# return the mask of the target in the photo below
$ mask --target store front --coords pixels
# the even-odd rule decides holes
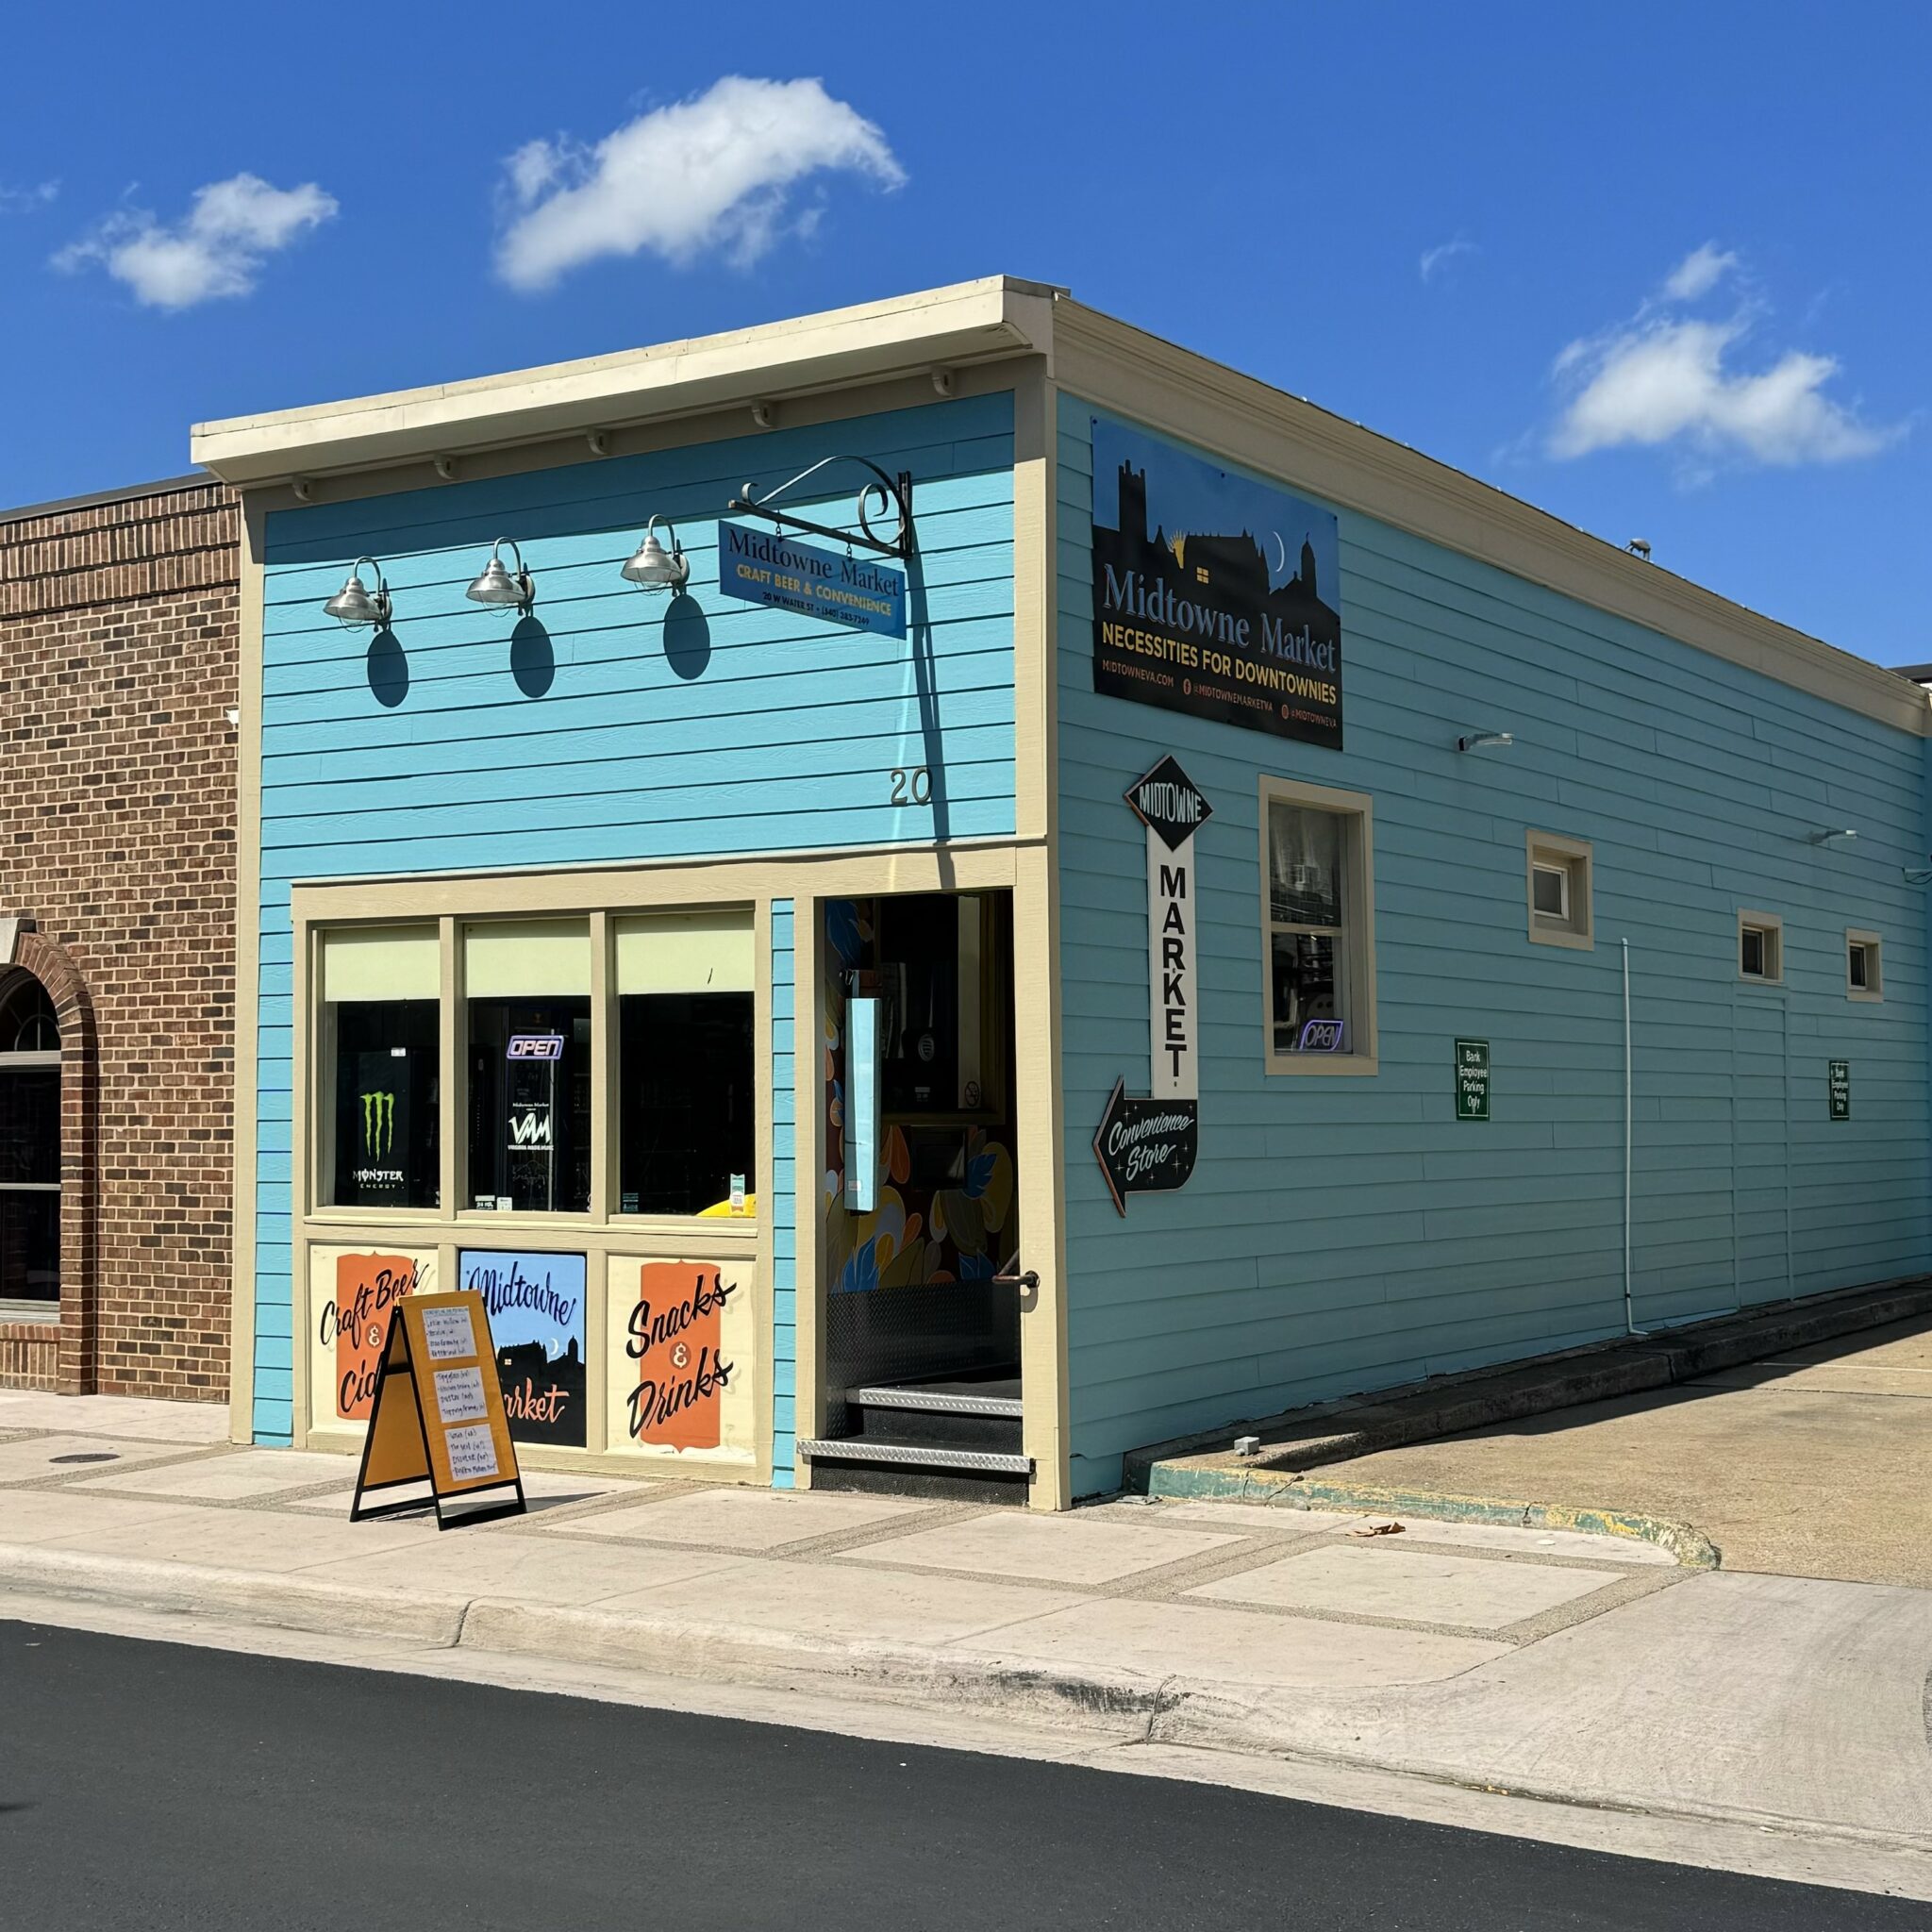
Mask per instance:
[[[245,494],[242,973],[235,1425],[245,1440],[353,1449],[390,1309],[411,1291],[474,1287],[489,1307],[507,1411],[527,1463],[1062,1507],[1118,1486],[1131,1451],[1314,1401],[1928,1267],[1924,691],[1619,554],[1435,463],[1032,285],[998,279],[658,351],[204,429],[196,454]]]

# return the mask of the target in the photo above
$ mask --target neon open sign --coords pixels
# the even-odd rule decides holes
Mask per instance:
[[[1343,1049],[1345,1035],[1345,1022],[1339,1019],[1312,1019],[1305,1022],[1298,1039],[1298,1050],[1304,1052],[1338,1052]]]
[[[511,1061],[561,1061],[564,1038],[558,1034],[517,1034],[509,1037],[506,1058]]]

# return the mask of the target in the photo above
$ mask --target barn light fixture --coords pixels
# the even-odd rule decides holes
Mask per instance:
[[[1836,841],[1856,841],[1858,835],[1855,829],[1845,828],[1820,828],[1807,834],[1809,842],[1823,846],[1827,846]]]
[[[378,563],[373,558],[361,557],[356,559],[343,588],[324,605],[325,612],[336,618],[346,627],[364,626],[388,627],[391,614],[391,602]],[[375,576],[376,588],[372,596],[359,575],[360,565],[368,563]]]
[[[621,568],[621,575],[630,582],[649,591],[683,590],[689,579],[690,566],[669,520],[655,514],[651,517],[637,551]],[[656,525],[662,520],[672,533],[672,548],[668,552],[656,534]]]
[[[1480,731],[1461,736],[1457,740],[1457,750],[1461,753],[1487,748],[1506,748],[1514,744],[1513,734],[1507,732]]]
[[[532,577],[522,558],[520,547],[514,540],[500,539],[493,541],[490,559],[484,570],[467,590],[466,596],[472,601],[493,608],[515,608],[527,616],[533,607],[536,595]],[[500,558],[500,549],[508,544],[516,559],[517,568],[514,576],[507,570]]]

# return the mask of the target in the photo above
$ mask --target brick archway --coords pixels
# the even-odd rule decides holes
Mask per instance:
[[[92,1006],[85,982],[65,947],[35,931],[21,931],[9,964],[38,979],[54,1008],[60,1034],[60,1294],[58,1326],[38,1322],[0,1323],[0,1383],[77,1395],[94,1391],[98,1325],[97,1264],[99,1201],[99,1108],[97,1038]]]

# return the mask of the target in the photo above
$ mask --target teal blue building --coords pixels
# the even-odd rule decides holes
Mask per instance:
[[[1926,1182],[1927,692],[1361,428],[1027,282],[998,278],[702,341],[198,428],[194,455],[244,495],[235,1422],[238,1439],[354,1448],[384,1310],[400,1291],[475,1286],[485,1295],[522,1459],[748,1482],[1005,1495],[1050,1508],[1117,1487],[1127,1451],[1328,1398],[1932,1266]]]

